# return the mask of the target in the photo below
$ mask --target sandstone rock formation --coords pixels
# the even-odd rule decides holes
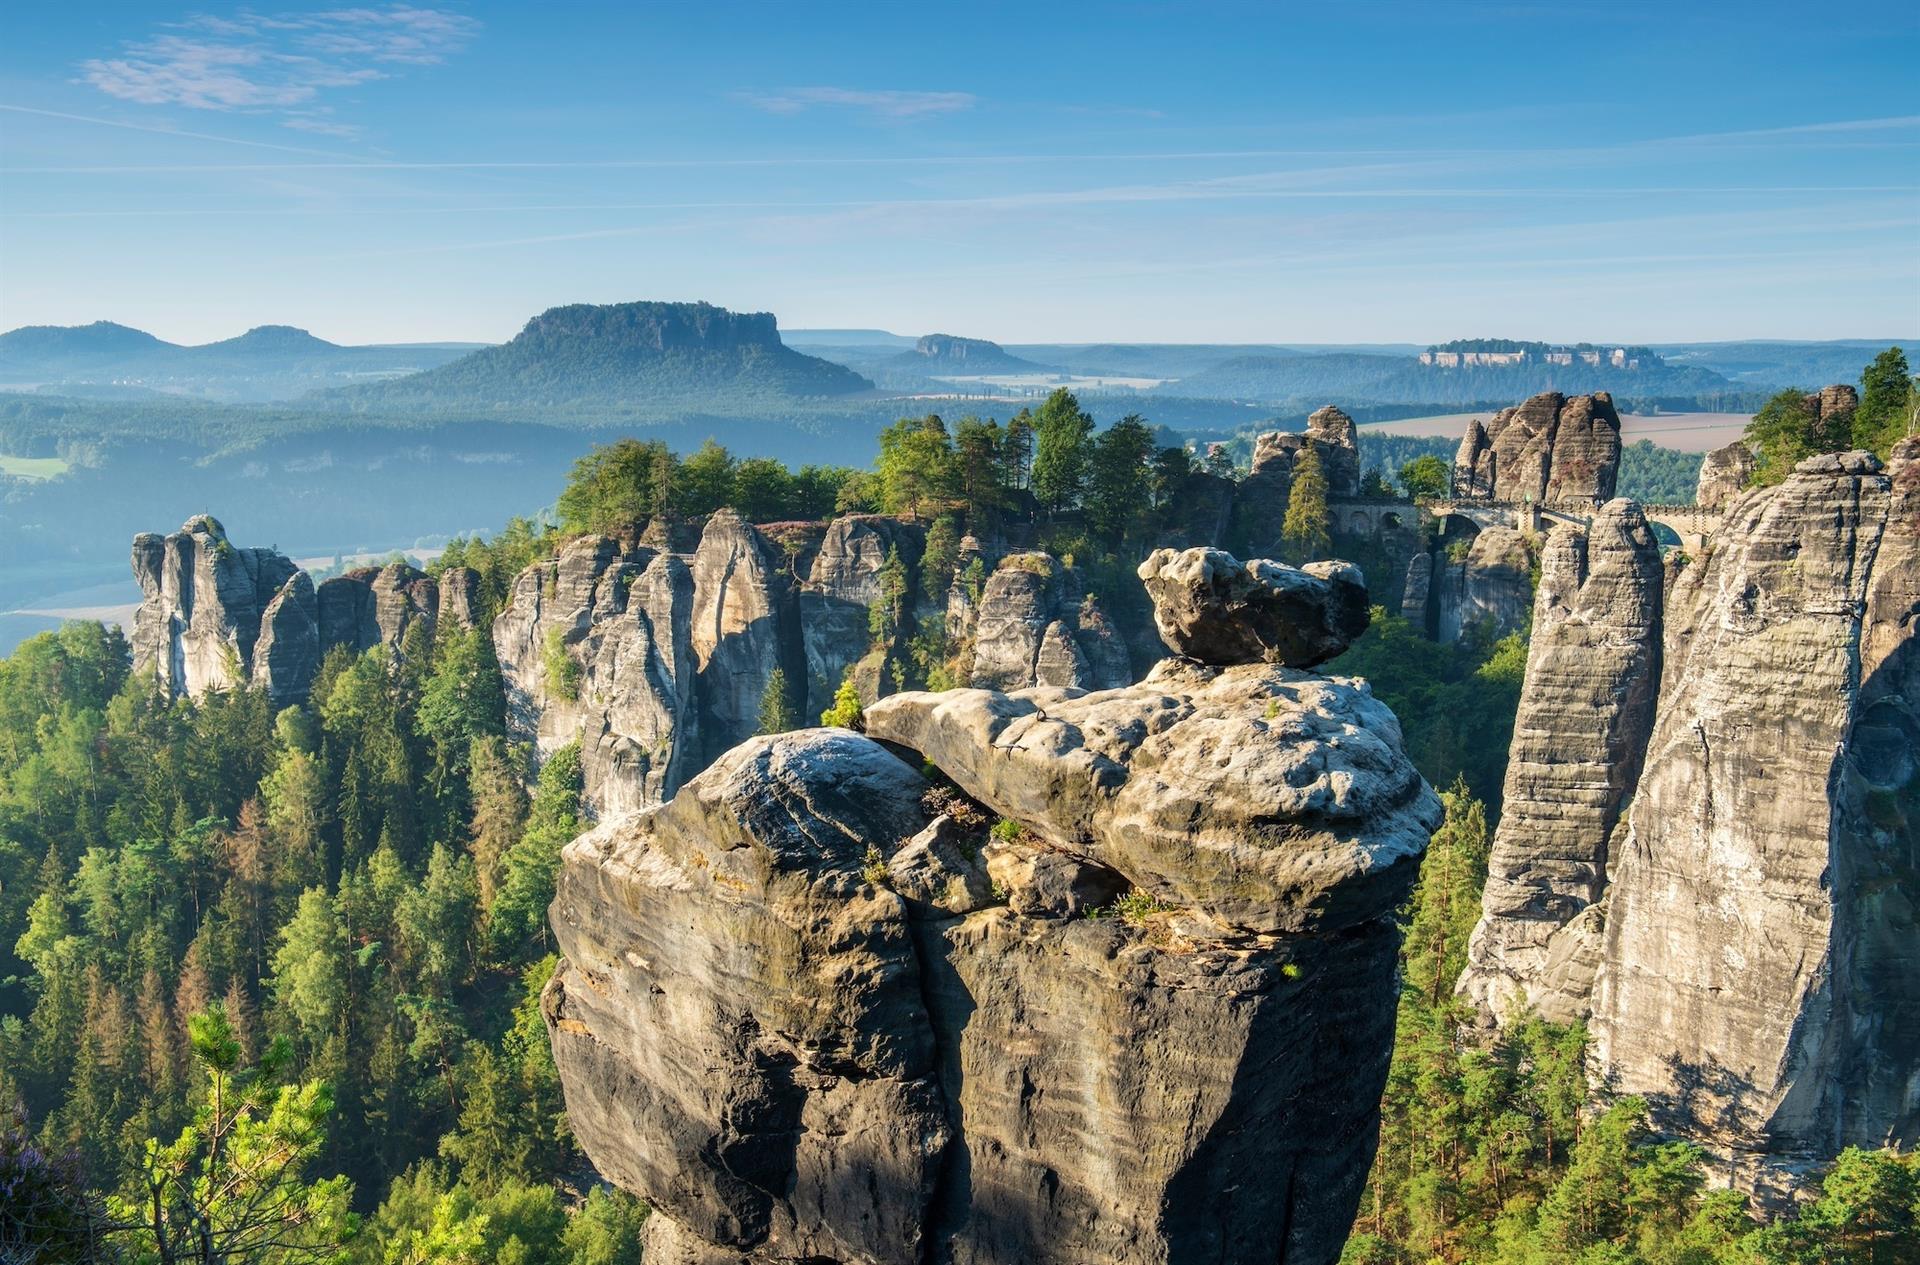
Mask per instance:
[[[1532,602],[1531,560],[1526,536],[1515,529],[1493,525],[1475,534],[1461,559],[1442,558],[1432,581],[1439,591],[1433,600],[1437,609],[1436,639],[1443,641],[1457,640],[1470,625],[1485,624],[1495,637],[1524,628]]]
[[[1494,495],[1497,459],[1492,450],[1485,425],[1477,417],[1469,421],[1457,452],[1452,471],[1452,495],[1459,499],[1491,499]]]
[[[306,571],[296,571],[262,611],[259,630],[248,667],[247,678],[265,687],[274,703],[281,706],[301,701],[308,693],[325,649],[318,633],[320,609],[314,585]]]
[[[472,569],[465,567],[449,567],[438,575],[438,606],[435,618],[437,627],[453,627],[472,629],[479,625],[481,618],[479,576]]]
[[[1311,445],[1320,459],[1330,498],[1356,495],[1360,477],[1356,430],[1352,419],[1338,407],[1326,406],[1310,416],[1305,432],[1266,432],[1256,437],[1249,476],[1235,487],[1228,541],[1183,540],[1182,545],[1227,545],[1255,556],[1270,556],[1280,552],[1281,530],[1290,496],[1294,469],[1301,452]]]
[[[1720,509],[1745,489],[1755,467],[1755,459],[1751,447],[1743,440],[1738,440],[1705,454],[1697,482],[1696,504],[1705,509]]]
[[[1356,495],[1360,480],[1360,467],[1355,422],[1342,409],[1328,405],[1309,415],[1306,433],[1308,439],[1318,449],[1328,484],[1328,495],[1336,497]]]
[[[1243,562],[1218,549],[1159,550],[1142,563],[1137,570],[1153,602],[1156,625],[1165,644],[1177,654],[1214,664],[1271,662],[1309,668],[1339,655],[1368,628],[1370,613],[1365,579],[1353,564],[1340,561],[1313,563],[1298,569],[1262,559]]]
[[[337,645],[357,653],[379,646],[398,653],[410,629],[420,625],[430,639],[442,614],[443,600],[437,581],[404,562],[356,570],[314,586],[310,576],[279,552],[263,548],[235,548],[217,519],[201,514],[168,537],[144,532],[133,539],[132,567],[144,597],[134,616],[131,644],[136,671],[154,670],[161,684],[177,697],[248,685],[265,689],[277,706],[305,701],[322,657]],[[461,626],[472,626],[473,576],[462,569],[455,578],[465,597],[455,596],[452,616]]]
[[[1102,689],[1126,684],[1133,677],[1124,642],[1093,598],[1085,594],[1076,572],[1045,553],[1027,552],[1004,557],[986,581],[971,626],[973,652],[968,680],[975,686],[1006,690],[1038,685]]]
[[[692,562],[694,604],[691,642],[698,673],[704,746],[709,759],[755,733],[763,701],[775,671],[783,673],[795,712],[803,704],[806,682],[796,589],[784,557],[762,534],[728,508],[710,516]]]
[[[1456,497],[1542,504],[1595,504],[1613,497],[1620,455],[1620,422],[1609,393],[1570,397],[1549,391],[1495,414],[1484,426],[1477,420],[1470,422],[1454,463],[1453,490]]]
[[[379,568],[360,568],[322,582],[317,591],[319,635],[322,651],[341,644],[357,654],[379,646],[398,653],[408,631],[418,623],[432,630],[441,604],[436,581],[405,562],[393,562]]]
[[[1920,741],[1914,625],[1920,602],[1920,509],[1910,478],[1891,478],[1870,455],[1859,453],[1810,457],[1779,488],[1750,491],[1733,500],[1705,558],[1690,563],[1669,597],[1667,649],[1658,719],[1630,814],[1630,832],[1613,860],[1592,1020],[1594,1073],[1615,1089],[1647,1096],[1659,1125],[1710,1147],[1740,1184],[1775,1190],[1844,1145],[1914,1144],[1920,1135],[1920,946],[1911,932],[1920,890],[1911,865],[1916,832],[1916,741]]]
[[[1427,616],[1434,567],[1432,554],[1425,551],[1414,553],[1407,565],[1401,602],[1401,614],[1423,630]]]
[[[1602,508],[1586,533],[1568,525],[1555,530],[1544,549],[1524,688],[1516,720],[1499,824],[1491,846],[1481,922],[1475,928],[1460,989],[1490,1022],[1530,1009],[1558,1023],[1585,1018],[1598,948],[1594,922],[1579,917],[1605,894],[1609,842],[1634,786],[1652,727],[1660,673],[1662,572],[1661,553],[1637,504],[1615,499]]]
[[[1859,406],[1858,391],[1850,384],[1833,384],[1805,396],[1805,403],[1813,419],[1815,432],[1838,441],[1845,441],[1850,435],[1853,417]]]
[[[924,526],[877,515],[848,515],[833,520],[815,554],[798,598],[808,682],[807,716],[816,716],[828,706],[847,669],[867,654],[873,641],[868,620],[873,606],[882,600],[883,572],[890,554],[899,558],[908,602],[920,591],[919,568],[925,542]]]
[[[264,613],[298,572],[291,560],[270,549],[233,547],[217,519],[201,514],[167,537],[147,532],[133,538],[132,567],[143,597],[134,617],[131,643],[136,671],[153,670],[172,694],[193,696],[253,681],[253,655]],[[297,595],[282,603],[276,613],[276,659],[285,664],[296,658],[289,646],[296,638],[302,603]],[[277,698],[303,694],[307,681],[276,683],[273,688]]]
[[[1220,667],[1169,659],[1138,685],[1091,694],[1050,688],[895,695],[868,708],[869,738],[833,729],[754,739],[730,752],[663,806],[604,824],[566,848],[552,919],[565,957],[542,1000],[577,1136],[603,1175],[650,1200],[649,1261],[838,1265],[931,1261],[989,1265],[1332,1262],[1344,1242],[1370,1158],[1393,1023],[1394,923],[1440,805],[1405,757],[1396,720],[1359,682],[1261,664]],[[933,789],[917,770],[935,764],[972,799]],[[1020,824],[988,834],[989,812]],[[1116,901],[1130,916],[1086,916]]]
[[[584,804],[590,814],[605,816],[631,811],[671,796],[698,765],[698,719],[694,696],[695,664],[692,646],[692,575],[678,558],[642,547],[628,551],[611,538],[590,537],[572,542],[555,559],[530,568],[517,577],[508,604],[493,625],[492,636],[506,691],[509,736],[532,744],[537,762],[574,741],[580,744]]]

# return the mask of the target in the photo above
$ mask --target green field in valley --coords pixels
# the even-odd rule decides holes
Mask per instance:
[[[55,478],[66,473],[71,465],[64,459],[53,457],[41,458],[0,455],[0,473],[10,477],[32,480],[45,480]]]

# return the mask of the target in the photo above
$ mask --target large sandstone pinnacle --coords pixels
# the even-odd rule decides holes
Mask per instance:
[[[1600,902],[1606,887],[1611,839],[1632,793],[1651,731],[1660,671],[1662,563],[1659,549],[1639,505],[1620,498],[1602,508],[1585,531],[1569,525],[1556,529],[1544,550],[1525,679],[1512,740],[1500,820],[1490,853],[1482,919],[1474,931],[1459,991],[1474,1001],[1484,1022],[1495,1023],[1534,1012],[1558,1023],[1585,1018],[1599,950]]]
[[[1593,1070],[1614,1088],[1647,1097],[1659,1126],[1707,1146],[1737,1183],[1766,1193],[1789,1189],[1847,1144],[1913,1146],[1920,1138],[1920,951],[1912,928],[1920,893],[1912,862],[1920,829],[1920,651],[1920,471],[1859,452],[1809,457],[1780,486],[1737,495],[1704,557],[1687,564],[1668,594],[1662,695],[1622,848],[1609,868],[1608,907],[1592,1006]],[[1830,388],[1825,407],[1845,411],[1852,392]]]
[[[1499,411],[1484,425],[1476,419],[1470,422],[1456,456],[1452,490],[1455,497],[1541,504],[1593,505],[1612,498],[1621,455],[1620,420],[1608,392],[1569,397],[1554,391],[1532,396],[1519,405]]]
[[[565,958],[542,1000],[575,1132],[604,1176],[650,1201],[649,1261],[809,1265],[1334,1262],[1346,1237],[1373,1150],[1395,1010],[1396,907],[1404,898],[1441,807],[1404,753],[1398,723],[1362,682],[1261,662],[1220,665],[1170,658],[1138,684],[1093,693],[1055,688],[892,695],[867,709],[867,735],[826,728],[748,740],[658,806],[604,823],[566,848],[551,918]],[[930,765],[957,787],[935,788],[920,771]]]

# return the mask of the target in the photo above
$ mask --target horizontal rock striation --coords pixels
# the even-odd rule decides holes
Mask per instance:
[[[1597,953],[1596,920],[1581,918],[1606,892],[1609,842],[1635,784],[1653,724],[1660,669],[1663,568],[1659,549],[1637,504],[1617,499],[1603,507],[1586,533],[1567,525],[1555,530],[1544,551],[1527,666],[1483,898],[1483,914],[1470,943],[1468,968],[1457,986],[1490,1022],[1531,1011],[1560,1023],[1585,1018]]]
[[[1911,865],[1919,810],[1914,620],[1920,609],[1920,511],[1913,489],[1864,452],[1810,457],[1781,485],[1737,497],[1703,560],[1692,562],[1669,598],[1670,631],[1659,715],[1630,816],[1630,831],[1611,876],[1605,938],[1593,1000],[1594,1070],[1609,1086],[1648,1097],[1660,1125],[1709,1146],[1744,1185],[1777,1191],[1846,1144],[1914,1143],[1920,1131],[1920,947],[1912,934],[1920,893]]]
[[[1440,807],[1403,752],[1398,724],[1362,683],[1262,663],[1221,667],[1169,659],[1139,684],[1095,693],[1053,688],[892,695],[867,709],[868,737],[834,729],[756,738],[734,749],[663,805],[603,825],[566,848],[552,917],[564,958],[542,1000],[576,1133],[602,1174],[650,1200],[649,1260],[692,1262],[1033,1265],[1074,1262],[1333,1262],[1345,1240],[1371,1155],[1393,1024],[1394,921]],[[964,795],[927,783],[926,765],[954,780]],[[995,814],[1018,826],[986,830]]]

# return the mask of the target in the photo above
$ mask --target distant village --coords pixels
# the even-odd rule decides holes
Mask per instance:
[[[1424,350],[1418,358],[1422,365],[1446,368],[1473,367],[1512,367],[1535,363],[1569,366],[1579,363],[1594,367],[1606,366],[1629,371],[1639,370],[1644,362],[1649,368],[1665,363],[1656,354],[1645,348],[1614,347],[1610,349],[1583,343],[1569,346],[1496,340],[1460,340]]]

